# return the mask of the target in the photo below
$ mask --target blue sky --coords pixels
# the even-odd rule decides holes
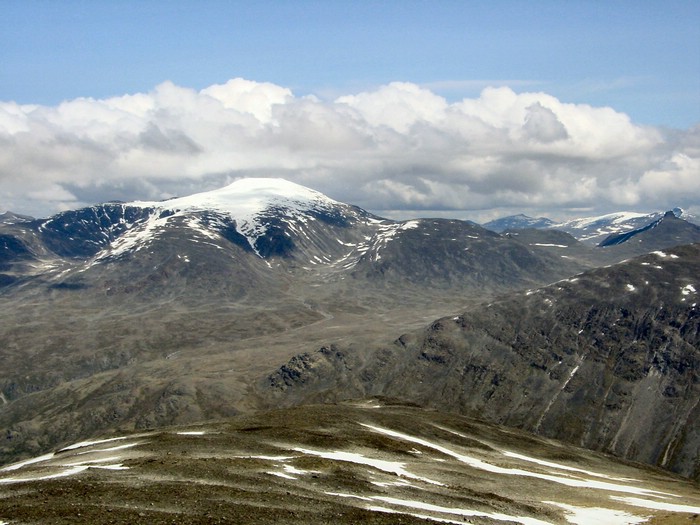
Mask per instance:
[[[103,97],[146,91],[166,80],[196,89],[237,77],[280,84],[299,94],[337,95],[396,81],[408,81],[434,87],[434,91],[452,99],[476,95],[485,84],[506,84],[516,90],[542,90],[568,102],[612,106],[642,124],[686,127],[700,122],[700,1],[666,1],[330,1],[74,1],[2,0],[0,43],[0,100],[47,104],[78,97]]]
[[[654,211],[680,206],[700,214],[700,0],[360,1],[0,0],[0,209],[40,216],[105,200],[152,200],[206,190],[249,176],[284,177],[388,217],[447,216],[483,221],[515,212],[564,218],[621,210]]]

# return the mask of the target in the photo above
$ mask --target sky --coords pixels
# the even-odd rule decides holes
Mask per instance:
[[[680,206],[700,215],[700,4],[697,0],[361,1],[157,1],[0,0],[0,208],[39,217],[108,200],[154,200],[214,189],[244,176],[282,177],[388,217],[448,216],[482,221],[517,213],[561,219],[623,210],[654,211]]]

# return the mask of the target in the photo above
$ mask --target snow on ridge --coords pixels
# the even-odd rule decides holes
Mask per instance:
[[[648,517],[634,515],[621,510],[612,509],[597,507],[581,507],[553,501],[543,501],[542,503],[549,504],[560,508],[565,511],[565,516],[568,522],[577,525],[583,525],[603,523],[610,525],[633,525],[648,522]]]
[[[50,460],[54,457],[54,453],[49,453],[44,455],[26,460],[3,467],[0,471],[12,471],[20,469],[26,466]]]
[[[58,451],[61,452],[87,447],[100,444],[128,439],[128,436],[123,436],[119,437],[109,438],[104,439],[89,441],[85,441],[79,442],[69,446],[63,448]]]
[[[673,494],[664,493],[638,486],[629,485],[607,481],[594,480],[576,477],[568,477],[556,474],[546,474],[529,471],[520,468],[504,467],[496,465],[473,456],[469,456],[429,440],[380,427],[367,424],[361,425],[375,432],[427,447],[452,457],[459,461],[477,469],[493,473],[499,474],[537,478],[567,486],[577,488],[602,490],[646,496],[673,496]]]
[[[627,221],[651,216],[650,215],[636,212],[627,212],[623,211],[597,216],[579,218],[559,223],[554,224],[550,227],[553,229],[558,229],[563,227],[582,228],[586,228],[594,225],[598,223],[621,224]]]
[[[381,257],[381,251],[401,232],[414,229],[419,228],[421,224],[421,219],[416,219],[399,222],[392,222],[378,221],[371,219],[367,222],[376,228],[374,235],[365,237],[365,242],[356,246],[356,252],[362,255],[371,250],[373,251],[370,256],[371,260],[378,261]],[[344,266],[347,269],[357,264],[356,260]],[[342,259],[344,262],[347,256]]]
[[[358,453],[341,451],[322,451],[296,447],[292,450],[308,455],[320,457],[327,459],[365,465],[373,467],[379,470],[393,474],[399,477],[426,482],[433,485],[444,486],[443,483],[427,478],[416,475],[406,470],[406,463],[379,459],[374,458],[370,458]]]
[[[688,505],[669,503],[633,497],[624,497],[611,495],[610,498],[616,501],[622,502],[626,504],[655,510],[663,510],[673,512],[689,513],[696,514],[700,513],[700,507]]]
[[[678,259],[679,257],[678,255],[672,254],[667,254],[666,252],[659,250],[651,252],[651,253],[661,258],[664,258],[669,257],[672,259]]]

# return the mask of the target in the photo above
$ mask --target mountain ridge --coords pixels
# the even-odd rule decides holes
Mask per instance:
[[[483,226],[499,233],[510,230],[530,228],[559,230],[570,234],[579,240],[588,244],[597,245],[608,237],[640,229],[662,218],[669,211],[677,217],[694,224],[697,222],[698,218],[677,207],[665,212],[644,213],[624,211],[595,216],[577,218],[559,222],[544,217],[534,218],[522,214],[505,217],[484,223]]]

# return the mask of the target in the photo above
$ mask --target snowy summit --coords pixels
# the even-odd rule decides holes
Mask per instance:
[[[304,223],[316,212],[328,212],[342,205],[319,192],[280,178],[245,178],[219,189],[164,201],[135,201],[125,206],[154,210],[150,217],[143,223],[113,242],[106,254],[110,256],[118,255],[128,250],[138,249],[144,246],[175,217],[189,216],[200,212],[213,213],[225,216],[218,220],[233,220],[237,231],[247,239],[252,249],[259,255],[256,245],[256,240],[267,232],[269,216],[282,214],[291,222]],[[206,225],[195,218],[190,218],[187,225],[209,236]]]
[[[236,181],[229,185],[219,189],[164,201],[139,201],[130,203],[135,206],[154,208],[175,211],[217,211],[229,214],[235,219],[243,221],[259,214],[273,207],[280,207],[291,210],[296,208],[304,210],[322,208],[340,204],[321,193],[298,184],[279,178],[245,178]]]

